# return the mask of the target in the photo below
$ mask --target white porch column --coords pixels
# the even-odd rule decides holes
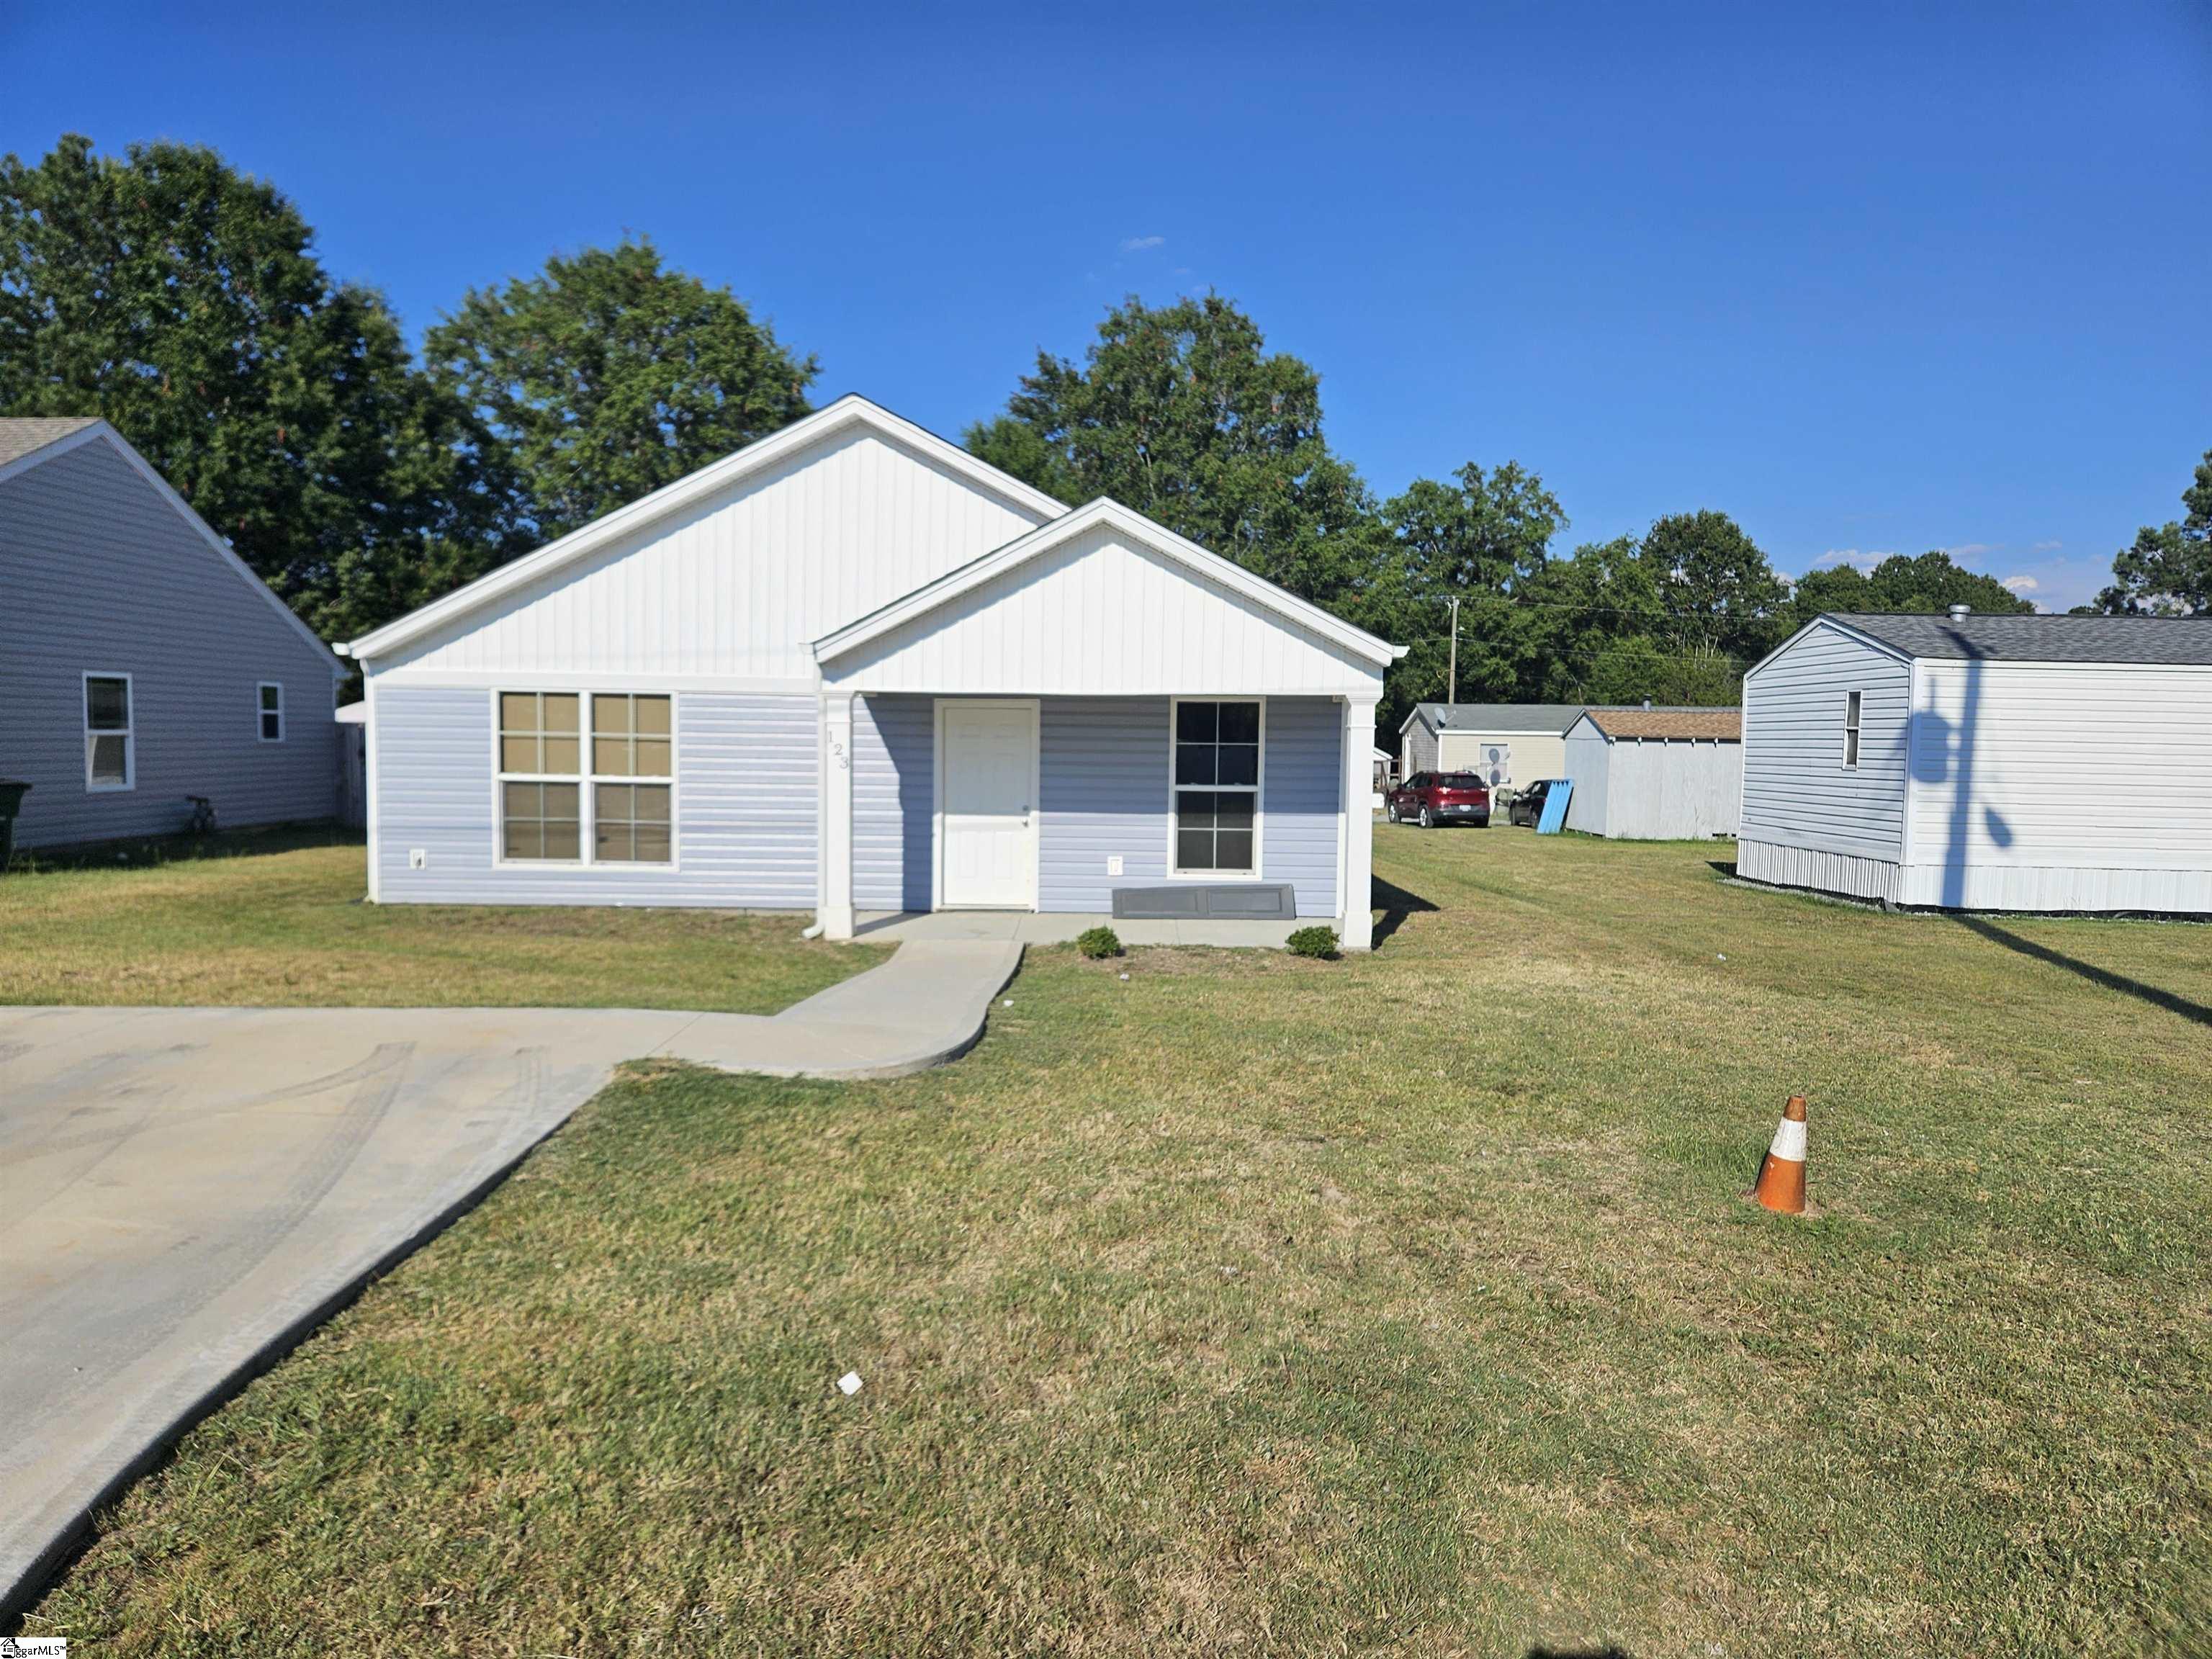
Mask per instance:
[[[1372,947],[1371,882],[1373,818],[1370,805],[1376,699],[1345,700],[1342,749],[1342,799],[1345,813],[1341,948],[1346,951],[1368,951]]]
[[[831,691],[823,693],[824,755],[824,815],[820,845],[823,861],[822,905],[818,916],[825,937],[833,939],[852,939],[855,923],[853,892],[853,778],[852,774],[854,697],[850,692]]]

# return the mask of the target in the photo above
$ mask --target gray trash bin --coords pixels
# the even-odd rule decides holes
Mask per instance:
[[[27,781],[0,779],[0,874],[4,874],[10,861],[15,819],[19,814],[22,799],[32,786]]]

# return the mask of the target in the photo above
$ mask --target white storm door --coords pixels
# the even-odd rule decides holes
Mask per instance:
[[[1034,704],[945,702],[941,708],[940,906],[1031,909],[1036,902],[1036,784],[1037,770],[1037,709]]]

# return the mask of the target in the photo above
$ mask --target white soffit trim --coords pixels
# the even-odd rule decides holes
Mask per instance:
[[[343,679],[350,673],[325,642],[252,570],[133,447],[107,422],[101,419],[0,467],[0,483],[95,440],[106,441],[238,577],[249,585],[289,625],[327,659],[334,678]]]
[[[1243,597],[1364,659],[1384,666],[1405,654],[1406,648],[1391,645],[1109,499],[1099,498],[1042,526],[812,643],[817,662],[825,665],[971,592],[995,578],[1097,527],[1109,527],[1200,577]]]
[[[359,659],[385,653],[442,627],[701,499],[712,495],[854,427],[864,427],[956,474],[1042,522],[1066,514],[1066,505],[981,460],[958,447],[853,393],[477,580],[427,605],[338,648],[341,653]]]

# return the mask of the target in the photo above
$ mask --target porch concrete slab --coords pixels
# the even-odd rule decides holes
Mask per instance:
[[[1108,913],[1040,913],[976,910],[921,913],[863,912],[856,917],[855,936],[872,940],[1006,940],[1025,945],[1066,944],[1093,926],[1110,927],[1125,944],[1267,948],[1284,948],[1291,932],[1316,924],[1341,928],[1335,918],[1260,921],[1230,918],[1158,920],[1116,919]]]
[[[1019,964],[1018,942],[948,940],[906,943],[884,963],[772,1017],[625,1010],[0,1008],[0,1329],[8,1338],[0,1389],[0,1620],[28,1601],[90,1515],[183,1430],[301,1338],[357,1289],[466,1209],[630,1059],[659,1054],[732,1071],[827,1077],[890,1076],[952,1058],[979,1038],[991,1000]]]

